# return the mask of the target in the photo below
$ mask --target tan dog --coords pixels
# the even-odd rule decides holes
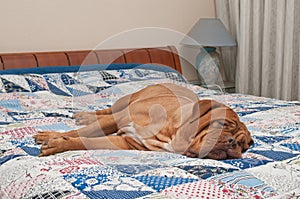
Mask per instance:
[[[66,151],[71,150],[100,149],[128,149],[162,151],[166,151],[183,154],[190,157],[221,159],[242,158],[242,152],[248,149],[254,143],[246,126],[239,119],[236,113],[228,107],[215,101],[209,100],[199,100],[197,96],[187,88],[173,84],[159,84],[147,87],[133,94],[124,96],[114,103],[111,108],[97,111],[92,113],[81,112],[74,115],[77,124],[86,126],[77,130],[63,133],[55,132],[40,132],[34,136],[37,143],[42,144],[41,149],[40,156],[44,156]]]

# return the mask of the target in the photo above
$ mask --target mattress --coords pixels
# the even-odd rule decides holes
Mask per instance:
[[[231,94],[220,91],[211,90],[190,84],[178,73],[174,70],[154,65],[122,64],[101,65],[70,67],[58,67],[1,71],[0,76],[0,161],[0,198],[161,198],[287,198],[300,197],[300,102],[286,101],[241,94]],[[157,83],[172,83],[186,86],[198,95],[199,99],[212,99],[225,104],[232,108],[246,125],[251,133],[254,140],[254,145],[244,153],[241,159],[218,160],[191,158],[178,154],[163,152],[128,150],[98,150],[70,151],[44,157],[38,157],[41,147],[35,143],[32,136],[41,130],[58,131],[62,132],[80,128],[71,116],[78,111],[93,111],[110,107],[116,100],[123,96]]]

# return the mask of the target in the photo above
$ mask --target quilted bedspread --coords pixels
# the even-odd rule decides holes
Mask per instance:
[[[230,94],[206,89],[185,83],[177,73],[140,69],[123,69],[121,70],[109,70],[43,74],[5,75],[0,76],[0,198],[98,198],[230,198],[300,198],[300,102],[291,102],[239,94]],[[78,111],[88,111],[101,109],[109,107],[121,96],[131,93],[150,85],[163,82],[171,82],[179,84],[184,84],[192,90],[202,99],[213,99],[229,106],[235,110],[251,132],[255,143],[250,149],[243,154],[243,158],[219,161],[207,159],[190,158],[177,154],[161,152],[126,150],[104,150],[70,151],[46,157],[38,157],[40,146],[35,143],[32,136],[40,130],[66,131],[78,128],[71,116]]]

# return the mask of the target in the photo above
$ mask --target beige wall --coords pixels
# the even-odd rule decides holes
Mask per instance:
[[[1,9],[0,14],[0,52],[48,51],[86,49],[92,49],[100,46],[104,48],[149,46],[166,45],[170,44],[174,45],[178,44],[183,35],[188,32],[194,23],[201,17],[215,17],[214,4],[214,0],[20,0],[0,0]]]

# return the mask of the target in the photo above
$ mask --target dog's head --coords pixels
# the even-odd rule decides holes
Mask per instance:
[[[199,109],[192,112],[195,117],[196,113],[200,116],[192,120],[192,122],[198,122],[197,127],[198,126],[196,134],[193,138],[190,145],[184,153],[186,155],[190,157],[194,157],[215,159],[219,160],[224,159],[230,159],[241,158],[243,153],[254,143],[251,137],[250,133],[245,125],[240,121],[238,116],[233,110],[228,107],[216,102],[210,100],[199,101]]]
[[[216,159],[220,160],[223,159],[231,159],[242,158],[242,153],[244,152],[254,143],[252,137],[251,139],[250,133],[246,127],[243,123],[239,122],[236,126],[236,130],[228,130],[226,126],[223,127],[219,136],[216,140],[216,142],[212,149],[209,152],[205,157],[205,158]],[[210,134],[207,134],[207,139],[209,139]],[[216,130],[215,128],[214,131]]]

